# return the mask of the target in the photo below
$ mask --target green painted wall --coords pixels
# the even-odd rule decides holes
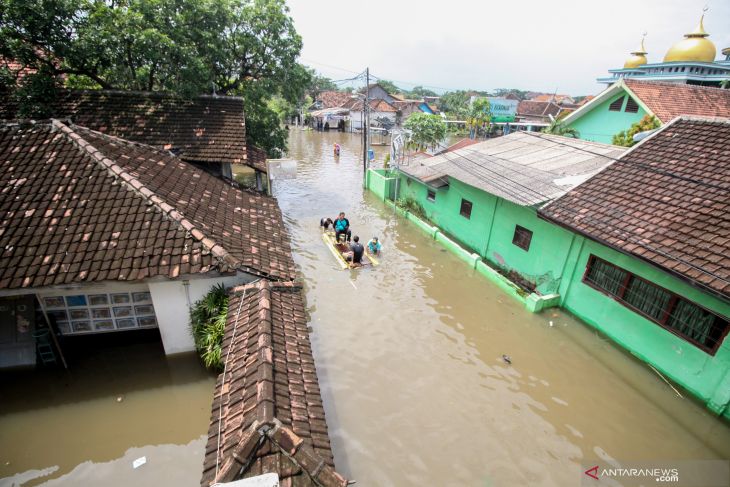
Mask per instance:
[[[593,254],[682,296],[726,317],[730,316],[730,303],[714,297],[638,259],[626,255],[577,235],[575,239],[565,240],[564,245],[571,248],[572,265],[567,265],[560,288],[563,307],[601,331],[642,360],[651,364],[666,376],[694,394],[716,412],[721,413],[730,418],[729,398],[730,370],[730,340],[726,338],[714,357],[600,292],[582,282],[589,256]]]
[[[616,342],[706,403],[710,409],[730,419],[730,338],[726,338],[714,356],[707,353],[582,282],[589,256],[593,254],[663,287],[725,317],[730,317],[730,303],[702,291],[638,259],[626,255],[538,218],[534,208],[519,206],[455,180],[450,180],[449,189],[436,190],[436,201],[427,201],[427,186],[400,174],[399,198],[411,197],[422,206],[429,220],[471,250],[502,266],[516,271],[524,277],[537,283],[537,290],[544,294],[557,291],[560,295],[560,305],[590,325],[598,329]],[[527,252],[511,243],[516,223],[533,232],[530,248]],[[458,215],[462,196],[473,203],[471,220]]]
[[[399,191],[400,198],[411,197],[422,206],[428,219],[435,225],[474,252],[506,270],[513,270],[535,284],[538,292],[548,294],[556,292],[563,272],[569,248],[564,245],[564,241],[572,236],[570,232],[537,217],[535,208],[520,206],[450,178],[449,188],[436,190],[436,199],[432,202],[427,200],[427,186],[402,174]],[[512,243],[517,224],[533,232],[530,248],[526,251]],[[467,219],[459,214],[462,197],[473,203],[471,219]]]
[[[629,129],[632,124],[641,120],[647,112],[640,106],[637,113],[628,113],[624,111],[628,100],[628,93],[624,91],[616,95],[597,105],[590,111],[574,121],[567,126],[578,129],[580,139],[610,144],[612,143],[612,137],[620,131]],[[622,96],[627,96],[620,111],[609,111],[608,108],[611,103]]]

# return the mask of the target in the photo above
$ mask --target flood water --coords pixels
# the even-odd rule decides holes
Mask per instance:
[[[535,316],[431,240],[362,188],[361,145],[356,135],[290,131],[290,155],[299,161],[297,179],[276,181],[273,185],[292,235],[294,255],[305,285],[313,346],[337,469],[361,486],[579,486],[581,465],[612,458],[626,461],[730,458],[730,428],[688,397],[679,398],[653,371],[560,310]],[[69,374],[58,370],[0,375],[0,485],[95,486],[198,486],[214,382],[194,355],[165,358],[158,340],[129,346],[90,347],[75,361]],[[385,245],[381,267],[357,271],[341,271],[320,238],[319,218],[346,211],[356,233],[366,240],[377,234]],[[134,470],[131,463],[144,455],[148,463]],[[331,148],[336,141],[343,147],[336,160]],[[503,353],[511,356],[512,366],[501,361]]]
[[[730,459],[730,428],[688,397],[680,398],[650,369],[577,320],[559,310],[535,316],[406,221],[394,215],[393,210],[363,190],[360,137],[350,134],[291,131],[289,155],[299,161],[297,179],[276,181],[273,185],[292,235],[294,255],[302,273],[311,321],[312,339],[337,469],[363,486],[511,486],[526,485],[567,486],[580,485],[581,464],[592,465],[593,460],[652,461]],[[320,238],[319,217],[333,216],[345,210],[355,233],[365,240],[378,235],[385,246],[381,267],[357,271],[341,271]],[[340,157],[334,158],[332,148],[335,141],[343,147]],[[511,366],[500,360],[504,353],[512,358]]]
[[[205,371],[196,355],[189,353],[166,358],[159,338],[130,344],[92,347],[72,358],[70,370],[42,370],[0,374],[0,486],[32,485],[59,486],[199,486],[214,380],[213,376]],[[147,463],[134,470],[132,462],[146,456]]]

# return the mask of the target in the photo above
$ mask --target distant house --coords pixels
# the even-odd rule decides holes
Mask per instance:
[[[392,125],[396,125],[397,121],[397,115],[398,111],[394,105],[382,99],[375,99],[369,100],[369,115],[371,124],[373,124],[379,119],[384,120],[388,120]],[[349,111],[350,126],[351,130],[362,130],[364,116],[363,109],[364,104],[363,100],[356,99],[351,101],[347,107]]]
[[[37,299],[40,307],[63,335],[119,332],[143,328],[159,328],[166,354],[194,350],[189,327],[189,307],[215,284],[238,285],[257,279],[291,280],[295,274],[288,237],[276,199],[245,191],[190,164],[163,148],[124,140],[115,135],[121,130],[113,126],[104,126],[106,134],[62,120],[36,123],[4,123],[0,129],[0,245],[0,297],[29,295],[31,302]],[[160,141],[168,139],[165,125],[155,126],[156,117],[138,120],[138,136]],[[202,146],[181,146],[196,158],[208,153]],[[176,122],[194,132],[201,124],[181,118]],[[109,113],[103,113],[88,120],[113,119]],[[220,140],[212,129],[207,135],[209,142]],[[132,127],[132,119],[123,119],[119,127]]]
[[[730,117],[730,90],[678,83],[645,81],[630,79],[621,79],[564,118],[564,123],[570,127],[577,129],[581,139],[607,143],[611,143],[613,136],[622,131],[627,130],[646,115],[655,116],[662,125],[678,116],[683,115]]]
[[[567,230],[553,244],[555,249],[571,249],[572,256],[566,259],[559,290],[561,305],[688,390],[715,412],[730,418],[730,251],[730,151],[730,120],[681,117],[667,123],[602,172],[538,211],[540,217]]]
[[[232,165],[247,165],[256,170],[261,181],[261,175],[266,173],[265,152],[253,148],[246,138],[243,98],[238,97],[218,96],[200,96],[189,100],[163,93],[119,91],[113,90],[60,90],[52,108],[53,116],[60,119],[69,119],[74,123],[110,135],[171,151],[184,160],[217,175],[232,178]],[[0,118],[15,119],[17,114],[7,108],[0,112]],[[248,156],[253,151],[253,157]]]
[[[558,94],[540,94],[533,97],[529,101],[544,102],[551,102],[555,103],[559,105],[571,105],[576,104],[574,100],[570,95]]]
[[[343,107],[350,102],[353,96],[352,94],[346,92],[334,91],[322,91],[316,97],[312,109],[315,110],[338,108]]]
[[[415,100],[396,100],[391,104],[398,110],[398,120],[399,124],[406,120],[414,113],[436,114],[437,112],[434,108],[428,105],[425,101]]]
[[[368,96],[371,100],[383,100],[389,103],[389,104],[398,99],[392,95],[379,84],[375,83],[369,85],[369,89]],[[364,91],[364,89],[360,91]]]
[[[558,118],[566,109],[554,102],[546,101],[541,101],[521,100],[517,106],[516,121],[524,126],[528,130],[538,130],[543,127],[548,125],[553,119]]]
[[[302,288],[292,283],[261,281],[236,288],[231,291],[222,355],[227,357],[226,371],[217,378],[200,487],[207,487],[266,474],[275,474],[283,486],[320,487],[346,487],[348,481],[335,471],[327,425],[308,333]]]

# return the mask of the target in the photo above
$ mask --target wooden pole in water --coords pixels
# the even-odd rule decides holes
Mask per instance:
[[[363,105],[363,172],[363,188],[366,188],[367,168],[368,162],[369,136],[369,66],[366,69],[366,84],[365,97]]]

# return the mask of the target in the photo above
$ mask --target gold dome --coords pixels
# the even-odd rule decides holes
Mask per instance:
[[[639,66],[647,63],[646,52],[644,45],[644,38],[642,37],[641,43],[639,48],[633,52],[631,52],[631,56],[626,61],[623,67],[626,68],[635,68]]]
[[[704,29],[703,23],[704,15],[703,15],[698,26],[692,33],[686,34],[684,39],[674,44],[667,53],[664,58],[664,62],[683,61],[714,62],[717,50],[713,42],[706,38],[710,35]]]

